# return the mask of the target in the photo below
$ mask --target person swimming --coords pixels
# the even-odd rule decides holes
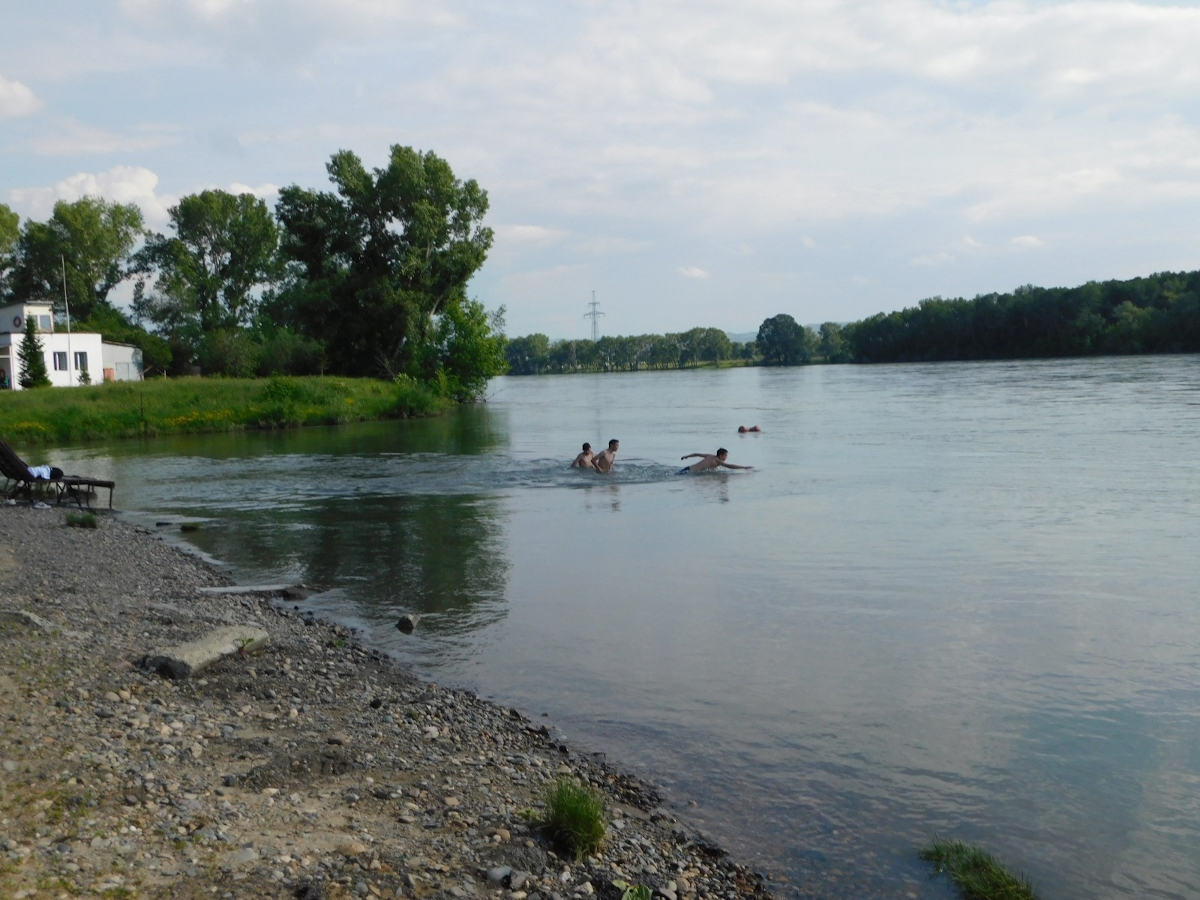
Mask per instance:
[[[738,433],[761,432],[762,430],[759,426],[755,425],[750,427],[743,426],[739,426]]]
[[[677,474],[696,473],[720,467],[735,469],[749,469],[753,467],[727,463],[728,450],[720,447],[715,454],[693,453],[681,456],[681,460],[693,457],[700,457],[700,461],[680,469]]]
[[[593,458],[593,466],[597,472],[608,473],[612,471],[614,461],[619,448],[619,440],[614,438],[609,441],[607,448]]]
[[[594,455],[589,442],[583,442],[581,451],[575,458],[569,466],[574,468],[589,469],[594,468]]]

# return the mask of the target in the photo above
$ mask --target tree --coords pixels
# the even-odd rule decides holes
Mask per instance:
[[[44,350],[41,340],[38,336],[34,317],[30,316],[26,319],[24,335],[20,344],[21,372],[19,382],[24,389],[50,386],[51,382],[47,370],[44,355]]]
[[[806,340],[806,329],[799,325],[789,314],[779,314],[763,321],[757,334],[756,343],[766,364],[783,365],[795,365],[809,362],[810,349]]]
[[[425,352],[440,314],[466,303],[466,284],[483,263],[494,236],[481,222],[488,208],[487,195],[474,180],[458,181],[448,164],[434,154],[396,145],[391,148],[387,167],[368,171],[356,155],[346,150],[335,153],[326,167],[337,194],[312,192],[293,185],[282,190],[275,212],[283,229],[281,252],[291,265],[291,279],[273,307],[282,324],[325,342],[332,369],[349,374],[407,374],[428,379],[436,374],[430,367],[438,355]]]
[[[194,337],[246,326],[251,320],[261,293],[277,276],[276,252],[279,238],[278,229],[265,202],[247,193],[235,195],[219,190],[209,190],[185,197],[169,211],[170,224],[175,233],[172,237],[157,234],[150,237],[138,257],[142,275],[137,296],[139,314],[154,322],[160,329],[179,339],[186,331],[192,336],[186,343],[195,343]],[[157,272],[156,293],[144,293],[145,280],[151,271]]]
[[[12,279],[14,292],[23,299],[49,301],[60,309],[63,298],[63,278],[65,269],[66,291],[72,316],[87,319],[97,307],[108,306],[108,293],[133,273],[130,265],[133,248],[143,234],[143,216],[137,205],[112,203],[97,197],[86,197],[73,202],[58,201],[48,222],[26,222],[17,244],[15,268]]]
[[[17,214],[4,204],[0,203],[0,304],[8,298],[8,284],[15,262],[14,253],[19,236],[19,218]]]
[[[443,383],[443,393],[459,401],[474,400],[483,396],[489,378],[503,373],[506,369],[503,307],[489,315],[481,303],[473,299],[454,303],[438,318],[436,342],[439,378]]]
[[[819,338],[819,353],[827,363],[838,363],[847,361],[847,355],[841,327],[837,322],[826,322],[821,324],[818,334]]]
[[[549,363],[550,351],[549,337],[544,334],[537,333],[509,340],[504,348],[509,373],[516,375],[533,375],[544,371]]]

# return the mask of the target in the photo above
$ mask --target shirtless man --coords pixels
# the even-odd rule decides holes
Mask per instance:
[[[586,468],[594,468],[594,456],[589,442],[583,442],[581,451],[575,458],[569,467]]]
[[[677,474],[696,473],[719,467],[724,467],[734,469],[749,469],[753,467],[726,463],[728,452],[725,448],[719,448],[715,454],[694,453],[681,456],[681,460],[693,457],[700,457],[700,461],[692,465],[683,467]]]
[[[593,462],[593,467],[599,472],[604,473],[608,473],[612,471],[614,459],[619,447],[619,439],[611,439],[606,449],[594,457]]]

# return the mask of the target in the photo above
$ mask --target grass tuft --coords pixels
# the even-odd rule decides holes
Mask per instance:
[[[545,800],[546,812],[542,827],[556,848],[577,858],[594,853],[603,841],[606,832],[603,797],[587,786],[569,778],[560,778],[547,793]]]
[[[989,853],[958,840],[944,840],[935,838],[932,844],[921,850],[919,854],[922,859],[934,864],[937,873],[947,872],[966,900],[1037,900],[1030,881],[1023,876],[1014,875],[1008,871]]]
[[[94,529],[98,527],[98,520],[96,515],[91,512],[76,512],[70,511],[66,513],[66,525],[69,527],[90,528]]]

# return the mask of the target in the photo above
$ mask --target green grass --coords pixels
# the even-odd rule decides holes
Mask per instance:
[[[65,518],[66,526],[71,527],[90,528],[94,529],[98,527],[98,520],[96,514],[89,512],[67,512]]]
[[[934,864],[938,873],[946,872],[967,900],[1035,900],[1036,896],[1028,879],[1010,873],[988,853],[978,848],[957,840],[935,839],[932,844],[920,851],[921,858]]]
[[[557,849],[577,858],[594,853],[600,847],[606,832],[603,797],[587,786],[569,778],[560,778],[548,791],[545,798],[546,814],[541,824],[543,829]]]
[[[67,444],[103,438],[287,428],[428,415],[444,411],[450,403],[410,378],[391,382],[373,379],[324,376],[247,379],[188,377],[6,392],[0,411],[0,437],[15,446]]]

